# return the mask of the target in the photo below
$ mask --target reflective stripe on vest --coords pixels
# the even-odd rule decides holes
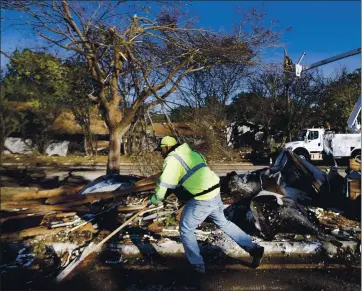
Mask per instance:
[[[192,175],[197,171],[202,168],[208,166],[204,163],[202,163],[198,164],[191,169],[190,169],[186,163],[180,156],[176,154],[172,154],[171,156],[176,158],[181,164],[184,168],[186,172],[186,173],[180,180],[179,185],[181,185]]]
[[[160,180],[158,180],[157,183],[159,185],[166,188],[171,189],[177,189],[175,188],[179,185],[175,185],[164,182]]]

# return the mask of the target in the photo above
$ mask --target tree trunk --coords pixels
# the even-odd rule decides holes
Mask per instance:
[[[85,135],[84,133],[84,149],[87,157],[88,156],[93,156],[94,154],[92,143],[92,139],[87,137],[86,133]]]
[[[131,132],[128,136],[127,141],[126,148],[127,146],[127,155],[131,155],[133,150],[133,135],[132,137]]]
[[[120,155],[121,143],[121,139],[124,133],[125,132],[121,130],[116,128],[111,130],[110,129],[109,146],[108,158],[107,169],[107,174],[119,174],[120,164]]]
[[[81,126],[83,127],[84,145],[85,151],[87,156],[94,156],[95,150],[93,145],[94,139],[89,126]]]

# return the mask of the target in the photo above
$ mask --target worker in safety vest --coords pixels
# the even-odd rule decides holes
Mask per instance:
[[[211,218],[213,222],[236,242],[239,246],[245,250],[252,256],[253,260],[252,266],[256,268],[259,265],[265,249],[253,242],[250,236],[243,231],[233,223],[226,219],[223,211],[224,207],[220,195],[219,177],[206,165],[205,159],[202,155],[191,149],[187,143],[178,144],[175,138],[167,136],[161,140],[160,147],[161,153],[164,159],[163,171],[158,183],[156,191],[149,202],[156,205],[161,204],[168,189],[175,189],[181,187],[190,194],[190,198],[186,204],[181,216],[180,225],[180,235],[185,251],[188,260],[195,271],[204,274],[205,272],[205,266],[194,232],[197,226],[201,224],[207,217]]]

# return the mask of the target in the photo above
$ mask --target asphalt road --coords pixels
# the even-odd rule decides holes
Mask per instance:
[[[279,262],[271,259],[264,263],[256,270],[246,266],[243,262],[230,264],[223,262],[208,265],[207,275],[202,276],[193,273],[189,268],[185,259],[163,264],[155,263],[140,263],[135,265],[125,262],[119,265],[108,265],[96,263],[94,259],[90,263],[78,269],[73,276],[66,281],[59,284],[54,283],[48,278],[42,278],[24,273],[20,280],[10,276],[3,277],[2,290],[100,290],[104,291],[123,290],[133,291],[138,290],[206,290],[214,291],[243,290],[290,290],[294,291],[305,290],[311,291],[315,290],[334,291],[339,290],[348,291],[361,290],[361,268],[339,264],[322,264],[324,262],[298,263],[298,259],[291,259],[287,261]]]

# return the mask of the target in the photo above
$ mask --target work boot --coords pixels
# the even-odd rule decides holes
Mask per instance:
[[[205,266],[204,264],[192,264],[191,266],[193,270],[197,273],[204,275],[206,273]]]
[[[253,260],[251,264],[252,268],[256,268],[260,265],[264,252],[264,247],[260,246],[257,246],[249,252],[250,256],[254,259]]]

